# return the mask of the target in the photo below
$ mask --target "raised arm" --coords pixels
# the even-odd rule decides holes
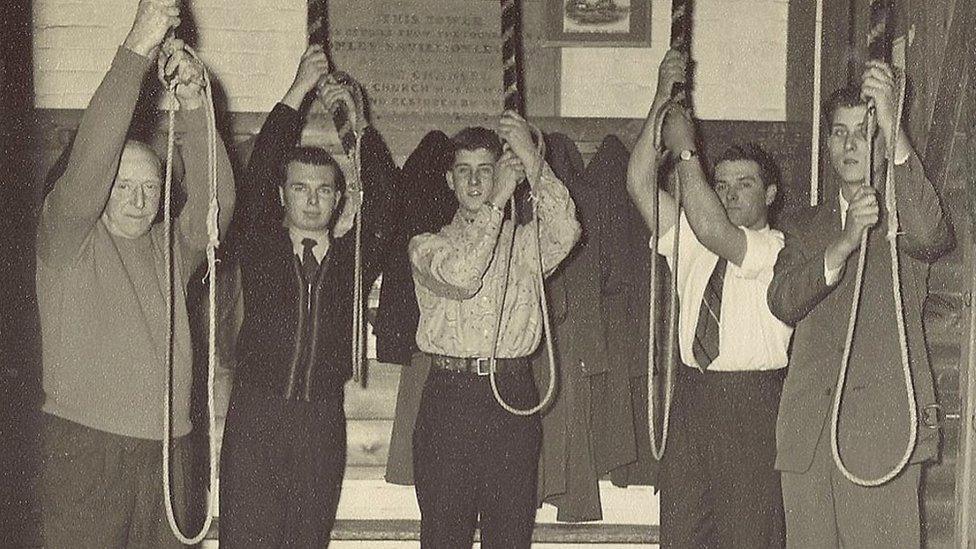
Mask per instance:
[[[459,300],[472,298],[481,289],[483,278],[492,259],[502,223],[502,208],[485,204],[470,223],[465,223],[460,230],[454,232],[452,224],[437,234],[423,234],[413,237],[409,244],[409,253],[415,283],[442,297]]]
[[[132,117],[150,61],[169,28],[179,23],[179,11],[176,0],[140,0],[134,23],[123,45],[116,54],[111,67],[92,97],[80,123],[65,170],[46,199],[40,216],[38,228],[38,256],[45,261],[69,261],[75,257],[80,247],[102,214],[112,188]]]
[[[810,249],[804,238],[806,231],[818,230],[811,222],[798,224],[796,236],[788,234],[785,246],[780,252],[775,265],[773,278],[767,292],[767,300],[771,313],[784,323],[793,326],[801,320],[836,287],[827,283],[824,265],[824,249]]]
[[[747,238],[744,230],[732,223],[716,192],[709,184],[700,162],[699,157],[695,155],[688,159],[678,159],[675,168],[681,187],[681,200],[688,222],[699,241],[713,253],[741,267],[746,254]],[[669,149],[676,154],[682,151],[695,151],[695,140],[693,126],[690,118],[686,112],[672,111],[665,124],[664,139]],[[747,183],[737,181],[716,181],[716,185],[742,185]],[[763,182],[754,180],[747,182],[751,185],[763,186]]]
[[[541,178],[534,191],[538,204],[539,242],[543,272],[548,276],[570,252],[580,237],[581,229],[575,214],[575,205],[566,187],[555,175],[548,164],[543,163]],[[531,257],[535,262],[534,245],[529,246],[527,241],[519,245],[520,257]],[[532,224],[518,228],[520,241],[525,238],[536,238]]]
[[[503,153],[496,163],[491,191],[471,221],[456,220],[436,234],[422,234],[411,239],[408,248],[415,284],[423,287],[439,296],[458,300],[469,299],[478,293],[482,286],[484,276],[492,260],[503,221],[503,208],[512,195],[516,186],[524,177],[525,169],[521,160],[510,150]]]
[[[179,125],[184,128],[184,138],[180,148],[185,168],[183,184],[187,195],[187,200],[177,225],[188,252],[184,255],[187,271],[193,271],[209,241],[207,226],[210,196],[208,118],[204,102],[206,98],[204,92],[205,83],[202,63],[185,53],[181,41],[173,40],[166,45],[160,55],[159,63],[162,76],[175,78],[177,82],[176,93],[177,105],[170,105],[180,109],[177,115]],[[217,181],[217,194],[219,210],[218,225],[220,236],[224,235],[233,214],[236,192],[233,175],[225,146],[219,135],[215,135],[216,141],[215,162]]]
[[[684,81],[684,69],[685,63],[682,53],[669,49],[659,68],[657,90],[628,164],[627,181],[628,194],[644,220],[646,225],[654,237],[665,233],[674,226],[677,220],[674,214],[674,199],[665,191],[658,188],[658,173],[660,157],[659,152],[655,147],[655,122],[668,100],[674,83]],[[657,221],[655,225],[655,212],[657,212]]]
[[[889,161],[894,161],[901,242],[904,250],[915,258],[925,261],[933,261],[953,247],[955,240],[950,222],[943,209],[936,190],[926,176],[919,158],[903,128],[900,128],[896,141],[893,154],[889,155]],[[878,127],[882,136],[891,135],[897,113],[897,102],[894,73],[888,65],[875,61],[869,61],[863,73],[861,89],[863,97],[875,101]]]
[[[280,102],[276,104],[266,118],[258,135],[248,161],[245,178],[241,187],[241,197],[244,225],[250,227],[276,222],[280,219],[281,207],[277,194],[278,183],[283,176],[283,161],[288,151],[298,143],[301,135],[303,120],[300,110],[307,94],[315,88],[315,84],[328,70],[328,61],[320,46],[315,45],[308,48],[303,54],[293,82]]]
[[[941,201],[933,185],[926,176],[920,160],[914,150],[910,150],[909,156],[905,163],[895,167],[895,172],[901,242],[902,247],[909,255],[924,261],[934,261],[953,248],[955,244],[955,237],[951,223],[942,206]]]
[[[538,153],[529,124],[524,118],[512,111],[506,111],[499,119],[498,133],[507,147],[507,151],[499,161],[499,165],[510,163],[516,172],[524,173],[533,188],[533,193],[538,202],[540,249],[544,274],[550,274],[568,254],[579,238],[581,230],[575,215],[575,205],[570,197],[569,192]],[[534,257],[523,244],[514,259],[524,257]],[[529,234],[524,228],[519,228],[519,234]]]
[[[681,188],[680,197],[688,222],[699,241],[713,253],[741,267],[745,257],[747,241],[744,231],[732,223],[717,194],[709,184],[699,158],[695,152],[697,148],[695,130],[689,113],[681,109],[671,109],[666,118],[662,132],[662,141],[675,159],[675,171]],[[668,87],[682,80],[687,70],[685,57],[671,50],[662,62],[659,81]],[[754,184],[762,185],[762,181],[755,181]],[[730,184],[738,182],[724,182]]]
[[[393,235],[400,220],[394,218],[394,196],[400,171],[380,133],[369,125],[363,106],[354,100],[349,89],[328,79],[320,79],[317,85],[318,98],[328,109],[337,102],[345,103],[352,124],[359,138],[359,174],[351,161],[343,156],[337,158],[345,175],[346,190],[341,210],[333,226],[333,237],[338,238],[354,238],[353,228],[357,214],[361,214],[362,232],[362,257],[364,276],[364,285],[369,286],[376,279],[386,260]]]

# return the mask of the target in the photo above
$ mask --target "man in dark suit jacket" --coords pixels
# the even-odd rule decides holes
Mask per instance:
[[[362,291],[367,292],[378,272],[387,238],[378,221],[388,208],[382,186],[397,177],[397,169],[379,133],[367,125],[361,106],[340,86],[327,83],[328,61],[320,45],[305,52],[291,88],[267,116],[256,141],[241,190],[240,264],[244,314],[237,345],[238,364],[226,419],[220,471],[220,545],[229,548],[326,547],[335,518],[346,459],[346,419],[344,413],[344,385],[351,375],[355,276],[355,237],[351,229],[356,211],[362,208]],[[324,105],[345,101],[360,139],[361,171],[345,169],[324,149],[299,145],[304,119],[315,90]],[[360,177],[363,184],[346,191],[345,180]]]
[[[884,227],[887,214],[879,203],[887,182],[878,181],[877,189],[867,184],[869,143],[864,123],[867,99],[874,100],[877,110],[878,173],[883,173],[884,150],[894,163],[900,230],[898,244],[906,330],[918,409],[935,402],[922,325],[928,263],[952,246],[953,236],[939,199],[905,133],[901,131],[893,148],[883,142],[895,122],[897,102],[893,72],[886,64],[868,63],[861,87],[841,90],[832,95],[824,112],[830,127],[828,140],[827,201],[801,214],[778,260],[768,296],[771,311],[783,321],[796,326],[788,373],[782,396],[777,427],[777,469],[781,470],[789,547],[918,547],[920,543],[918,492],[921,462],[933,457],[937,449],[937,432],[919,425],[918,440],[907,468],[890,482],[875,488],[859,486],[847,479],[833,463],[830,438],[832,401],[846,339],[861,235],[881,220],[881,227],[869,232],[869,245],[859,311],[839,429],[839,450],[846,466],[860,478],[878,478],[898,462],[907,447],[909,426],[891,283],[891,267]]]

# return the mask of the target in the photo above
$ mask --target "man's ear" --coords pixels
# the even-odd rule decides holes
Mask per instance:
[[[765,192],[765,203],[767,207],[771,206],[775,200],[777,195],[778,189],[775,184],[771,184],[766,187]]]
[[[447,171],[446,174],[446,179],[448,186],[451,191],[455,191],[455,187],[453,179],[453,174],[451,171]]]
[[[283,207],[287,204],[285,204],[284,191],[284,187],[279,185],[278,187],[280,202]]]

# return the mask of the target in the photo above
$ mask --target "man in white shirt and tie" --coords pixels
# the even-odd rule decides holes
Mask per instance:
[[[681,184],[680,200],[685,212],[675,220],[673,196],[657,188],[656,173],[659,159],[653,145],[653,121],[669,97],[673,84],[684,79],[686,61],[680,52],[669,51],[660,67],[657,94],[629,165],[628,190],[677,277],[680,302],[678,329],[681,364],[677,366],[669,443],[661,467],[661,547],[781,547],[785,541],[779,474],[774,468],[776,419],[792,329],[772,315],[767,305],[766,295],[778,253],[784,244],[783,234],[768,226],[768,211],[776,196],[776,171],[765,152],[753,145],[731,147],[717,159],[711,187],[696,154],[694,127],[688,114],[674,111],[668,117],[661,137],[674,159],[674,171]],[[678,251],[673,246],[675,229],[679,230]],[[653,225],[655,207],[658,211],[657,226]]]

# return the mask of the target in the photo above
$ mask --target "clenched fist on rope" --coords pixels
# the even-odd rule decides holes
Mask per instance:
[[[514,111],[505,111],[499,119],[497,132],[499,136],[506,145],[505,149],[511,152],[513,157],[521,167],[521,179],[528,178],[529,185],[534,188],[538,182],[542,165],[544,161],[540,155],[537,143],[533,141],[533,129],[525,119]],[[498,164],[507,157],[504,153]]]
[[[208,214],[213,193],[219,191],[221,231],[229,223],[234,201],[234,185],[224,145],[207,130],[210,119],[205,109],[183,110],[175,117],[185,132],[179,155],[185,170],[172,184],[184,186],[187,200],[177,219],[166,210],[163,223],[154,223],[170,190],[164,182],[172,173],[173,159],[162,160],[153,145],[127,138],[134,116],[151,116],[155,113],[135,113],[143,82],[168,31],[180,22],[176,0],[141,0],[130,31],[84,113],[65,163],[59,163],[39,218],[37,244],[37,290],[41,317],[45,398],[42,434],[44,441],[41,487],[44,546],[49,547],[103,548],[113,546],[180,547],[165,519],[163,471],[172,471],[175,515],[182,518],[188,509],[185,459],[190,429],[191,346],[184,295],[188,279],[203,259],[211,240]],[[183,74],[182,100],[188,103],[200,95],[188,61],[180,60],[172,71]],[[162,447],[173,452],[172,468],[164,466]],[[172,417],[162,412],[170,404]]]
[[[204,65],[188,48],[181,39],[171,38],[165,41],[161,47],[157,60],[157,71],[159,79],[166,87],[172,86],[178,105],[168,105],[167,108],[180,108],[190,110],[200,108],[206,99],[205,92],[207,84]]]
[[[866,67],[862,74],[861,98],[870,104],[874,106],[878,134],[885,143],[885,157],[891,157],[891,145],[888,141],[895,130],[900,111],[899,104],[902,95],[899,88],[901,76],[896,77],[895,70],[889,65],[879,61],[873,60],[866,63]],[[907,159],[911,147],[907,135],[899,124],[897,133],[894,158],[898,164],[903,164]]]
[[[140,0],[137,9],[134,23],[122,46],[133,52],[147,58],[152,58],[168,33],[180,25],[181,21],[180,16],[179,0]]]

